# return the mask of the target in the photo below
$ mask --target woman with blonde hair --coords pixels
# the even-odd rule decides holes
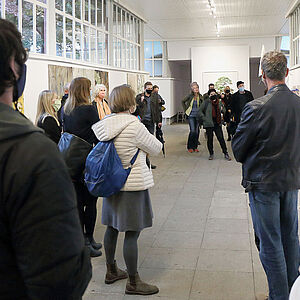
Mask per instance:
[[[107,285],[119,280],[127,278],[127,273],[129,277],[127,281],[125,294],[133,294],[148,295],[157,293],[159,291],[157,287],[141,281],[137,272],[138,250],[137,241],[141,231],[145,228],[152,226],[153,213],[148,189],[154,185],[152,173],[151,169],[146,165],[146,158],[147,154],[154,155],[158,155],[162,149],[162,145],[147,129],[144,124],[141,123],[137,117],[132,115],[136,108],[135,95],[134,91],[127,84],[114,88],[109,98],[109,104],[112,114],[91,127],[100,141],[108,141],[113,139],[116,150],[120,158],[124,168],[129,168],[131,160],[137,152],[137,158],[132,167],[131,171],[125,184],[121,191],[107,198],[103,198],[102,217],[102,223],[107,226],[104,241],[104,247],[106,256],[107,270],[105,281]],[[119,232],[125,232],[125,237],[123,247],[123,254],[127,269],[127,272],[120,270],[117,266],[115,259],[115,251]]]
[[[107,91],[106,86],[103,84],[97,84],[94,88],[93,97],[94,99],[92,103],[96,108],[97,109],[100,120],[102,120],[106,115],[110,115],[111,113],[108,103],[105,99]]]
[[[79,77],[72,80],[69,91],[69,96],[62,112],[63,131],[70,133],[79,137],[93,145],[99,142],[91,128],[93,124],[99,121],[99,119],[97,111],[90,101],[90,95],[91,83],[89,79],[83,77]],[[77,196],[78,209],[86,244],[90,250],[91,257],[96,257],[103,254],[98,250],[102,247],[101,243],[96,243],[93,237],[97,214],[97,206],[96,208],[97,198],[91,195],[84,184],[83,177],[79,180],[73,181]]]
[[[57,112],[60,108],[61,102],[55,93],[49,90],[44,90],[39,94],[36,121],[35,120],[36,125],[44,130],[46,135],[56,143],[58,143],[61,136],[61,130],[59,122],[57,116]]]

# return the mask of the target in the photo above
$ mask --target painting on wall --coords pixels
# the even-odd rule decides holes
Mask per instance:
[[[92,87],[95,85],[95,77],[94,70],[92,69],[77,68],[73,68],[73,78],[82,77],[88,78],[91,81]]]
[[[64,93],[64,88],[65,84],[69,83],[73,79],[73,75],[72,68],[70,67],[66,67],[53,65],[49,65],[48,68],[48,75],[49,73],[48,79],[48,83],[49,89],[57,93],[57,94],[60,98]]]
[[[208,84],[213,83],[214,83],[218,92],[223,92],[225,86],[229,85],[231,89],[233,92],[236,88],[235,82],[236,83],[238,79],[238,72],[236,71],[230,71],[228,72],[203,72],[202,76],[202,85],[207,91],[208,87]]]
[[[108,72],[95,70],[94,73],[94,84],[104,84],[106,86],[107,92],[107,98],[109,94],[109,79]]]
[[[138,75],[136,74],[131,73],[127,73],[127,84],[134,90],[137,95],[138,93]]]

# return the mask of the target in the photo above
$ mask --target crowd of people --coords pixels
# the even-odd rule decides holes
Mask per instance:
[[[0,150],[0,273],[0,299],[81,299],[92,275],[91,257],[100,257],[104,246],[106,265],[105,284],[112,284],[119,280],[127,279],[125,294],[151,295],[159,292],[158,287],[141,281],[138,271],[138,239],[142,230],[152,226],[153,214],[149,190],[154,184],[150,157],[159,154],[163,145],[154,135],[155,128],[162,128],[162,114],[165,102],[159,94],[159,88],[150,82],[145,83],[144,92],[136,96],[129,85],[116,86],[108,97],[105,85],[96,85],[91,93],[92,85],[89,79],[82,77],[75,78],[64,87],[64,96],[60,100],[55,92],[46,90],[39,94],[35,126],[23,115],[12,108],[12,104],[22,95],[25,83],[27,54],[22,44],[21,36],[14,24],[0,19]],[[190,131],[187,144],[188,153],[198,152],[200,130],[202,126],[205,130],[210,161],[214,159],[213,134],[217,137],[226,160],[231,161],[223,134],[222,125],[226,126],[229,142],[232,138],[232,150],[237,161],[243,164],[243,186],[249,195],[253,224],[259,247],[260,258],[268,278],[269,288],[269,300],[288,300],[290,290],[299,273],[299,248],[297,203],[300,184],[300,153],[298,149],[300,138],[300,99],[288,89],[284,81],[288,73],[286,57],[281,53],[273,51],[266,54],[262,60],[263,80],[268,90],[265,96],[255,100],[242,81],[237,82],[238,91],[232,95],[230,87],[226,86],[223,93],[218,94],[213,84],[209,84],[209,91],[202,96],[196,81],[191,84],[191,93],[183,101],[184,112],[188,115]],[[71,177],[57,146],[63,132],[71,134],[93,147],[100,142],[113,142],[123,167],[131,169],[125,184],[119,192],[103,198],[102,211],[102,224],[106,226],[103,246],[93,238],[97,216],[97,197],[91,194],[84,182],[83,173],[78,177]],[[127,271],[118,268],[115,255],[119,232],[125,232],[123,250]]]

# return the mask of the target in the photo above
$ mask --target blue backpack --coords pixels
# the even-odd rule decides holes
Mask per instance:
[[[116,193],[120,191],[125,184],[128,177],[131,171],[131,169],[137,158],[140,149],[138,149],[136,153],[130,162],[131,166],[127,169],[124,169],[120,159],[118,155],[114,145],[113,140],[105,142],[99,142],[88,155],[86,160],[85,169],[85,183],[89,191],[93,196],[100,197],[109,197]]]

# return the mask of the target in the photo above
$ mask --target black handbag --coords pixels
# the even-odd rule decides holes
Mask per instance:
[[[73,180],[78,180],[82,179],[83,174],[85,166],[86,159],[93,147],[91,144],[77,136],[66,132],[64,132],[61,137],[59,141],[58,146],[59,150],[62,154],[66,164],[70,175]]]

